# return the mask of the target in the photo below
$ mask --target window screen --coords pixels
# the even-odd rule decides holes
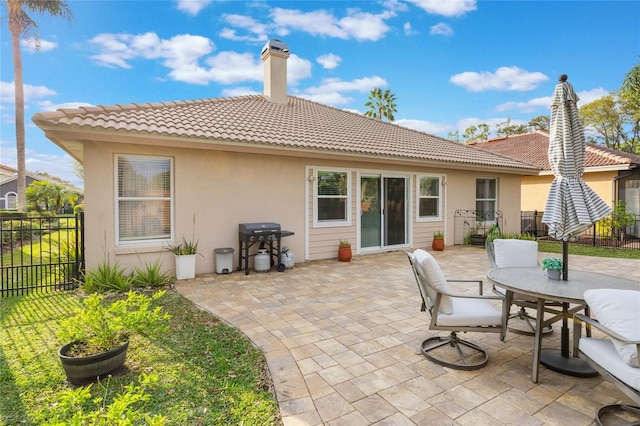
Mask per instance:
[[[134,156],[117,156],[117,177],[118,241],[122,243],[133,242],[163,240],[169,240],[171,236],[172,184],[172,163],[171,158]]]

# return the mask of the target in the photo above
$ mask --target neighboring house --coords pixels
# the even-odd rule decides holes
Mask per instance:
[[[11,209],[13,210],[17,209],[17,174],[19,170],[0,164],[0,209]],[[10,184],[4,185],[5,182],[13,179],[16,183],[14,185]]]
[[[626,210],[640,216],[640,156],[592,144],[586,144],[585,169],[583,179],[603,200],[613,206],[617,201],[625,202]],[[554,178],[548,162],[549,135],[540,131],[530,133],[493,139],[485,141],[468,143],[468,145],[481,150],[528,163],[542,169],[537,176],[522,176],[521,207],[522,211],[544,211],[550,186]]]
[[[13,177],[14,175],[18,173],[18,170],[8,166],[0,164],[0,182],[4,181],[5,179]]]
[[[0,165],[0,209],[13,210],[17,210],[17,179],[18,181],[17,175],[18,171],[9,167],[4,165]],[[44,181],[50,179],[49,177],[45,177],[31,172],[26,172],[26,184],[27,188],[35,181]],[[67,183],[61,182],[75,192],[79,194],[79,202],[81,202],[82,196],[82,190]],[[65,209],[69,210],[72,206],[66,206]]]
[[[287,94],[286,63],[290,51],[282,42],[271,40],[260,53],[264,64],[264,94],[227,98],[63,109],[34,115],[32,120],[44,131],[47,137],[84,165],[86,265],[91,268],[108,258],[128,267],[161,257],[169,265],[172,258],[166,246],[193,236],[199,241],[198,274],[214,272],[214,248],[234,247],[234,268],[239,254],[238,224],[271,221],[296,234],[283,239],[298,261],[337,258],[339,239],[350,239],[356,254],[430,246],[435,230],[445,231],[446,242],[453,245],[455,209],[503,210],[505,222],[518,229],[521,175],[538,175],[536,167],[413,130]]]
[[[12,176],[2,176],[0,183],[0,209],[13,210],[17,210],[18,195],[17,186],[17,169]],[[45,180],[46,178],[33,173],[27,172],[26,175],[26,186],[28,187],[32,182]],[[1,167],[7,170],[12,168],[5,166]]]

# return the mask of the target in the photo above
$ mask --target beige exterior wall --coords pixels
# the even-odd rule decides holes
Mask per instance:
[[[521,207],[522,211],[544,211],[550,187],[554,177],[553,175],[543,175],[541,176],[523,176],[521,180],[522,184],[521,201]],[[618,175],[618,171],[605,171],[601,172],[589,172],[584,174],[583,179],[587,185],[607,203],[612,206],[615,198],[612,183],[614,178]]]
[[[444,230],[447,245],[454,244],[454,213],[456,209],[475,209],[475,178],[485,177],[498,179],[498,208],[503,210],[505,231],[514,232],[519,231],[520,176],[497,173],[465,171],[428,166],[377,164],[366,162],[301,157],[186,148],[178,149],[158,145],[148,146],[117,143],[93,142],[84,144],[86,235],[86,267],[91,268],[107,259],[118,262],[127,269],[161,258],[165,271],[174,272],[174,260],[165,243],[116,246],[115,218],[114,165],[116,154],[148,155],[173,158],[174,198],[174,243],[195,234],[201,255],[197,257],[196,274],[215,272],[214,248],[232,247],[234,251],[234,270],[238,265],[238,223],[277,222],[286,230],[293,231],[295,235],[283,239],[283,244],[290,248],[298,262],[327,258],[337,258],[338,240],[350,239],[355,254],[363,254],[357,244],[360,207],[358,186],[361,174],[378,174],[407,177],[408,243],[402,246],[387,247],[382,249],[430,248],[434,230]],[[325,168],[336,168],[348,171],[351,177],[351,223],[346,226],[316,227],[313,222],[313,177],[316,170]],[[445,184],[442,190],[443,220],[422,222],[416,220],[416,179],[419,174],[443,175]]]

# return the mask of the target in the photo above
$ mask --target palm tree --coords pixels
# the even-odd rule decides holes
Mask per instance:
[[[392,93],[387,89],[383,92],[381,88],[376,88],[371,91],[368,102],[364,105],[370,109],[363,114],[366,116],[382,120],[384,118],[390,121],[394,121],[395,119],[394,115],[397,111],[396,106],[396,95]]]
[[[78,194],[74,192],[64,184],[48,180],[32,182],[26,190],[27,201],[31,204],[33,209],[39,212],[43,210],[58,214],[66,204],[74,205],[78,198]]]
[[[37,50],[40,46],[40,42],[37,23],[31,18],[27,12],[36,13],[40,15],[47,13],[53,16],[61,16],[71,21],[73,17],[72,11],[66,2],[61,0],[6,0],[6,5],[11,36],[13,60],[15,93],[15,113],[18,180],[17,179],[18,193],[18,199],[17,210],[26,212],[26,179],[25,146],[24,103],[24,96],[22,62],[20,43],[20,38],[32,36]]]

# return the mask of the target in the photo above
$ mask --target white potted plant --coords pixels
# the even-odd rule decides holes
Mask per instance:
[[[563,263],[561,259],[548,257],[542,260],[543,269],[548,278],[557,280],[561,279],[561,276],[563,267]]]
[[[198,254],[198,241],[187,241],[183,236],[183,240],[181,243],[174,245],[169,245],[167,249],[174,254],[175,258],[176,272],[176,280],[193,279],[195,276],[196,260],[196,256]]]

